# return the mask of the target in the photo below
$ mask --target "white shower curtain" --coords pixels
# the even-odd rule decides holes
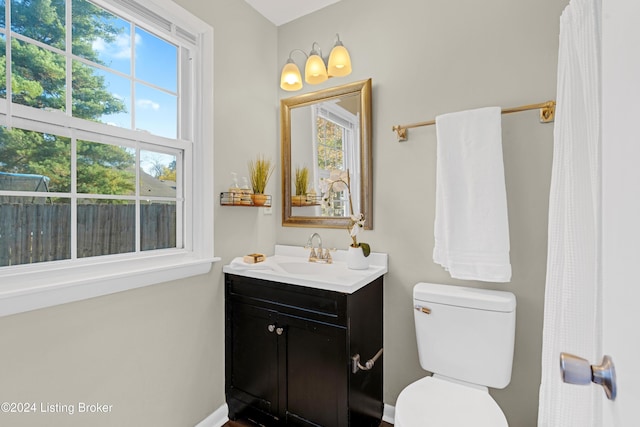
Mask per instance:
[[[557,106],[554,133],[554,153],[549,212],[548,251],[543,336],[542,367],[538,422],[538,427],[601,427],[601,388],[562,384],[559,366],[559,353],[566,352],[589,359],[592,364],[598,362],[601,355],[601,291],[599,247],[600,237],[600,80],[601,0],[571,0],[560,18],[560,36],[557,83]]]

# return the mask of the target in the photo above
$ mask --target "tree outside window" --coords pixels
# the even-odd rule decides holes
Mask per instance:
[[[178,79],[179,49],[177,45],[88,1],[81,0],[0,0],[0,98],[12,106],[1,111],[5,125],[0,128],[0,267],[21,264],[181,247],[178,214],[182,208],[180,171],[183,157],[178,138]],[[47,183],[46,192],[15,185],[19,177],[27,183],[40,177]],[[60,115],[73,118],[64,123],[92,122],[100,125],[80,125],[82,138],[72,125],[58,125]],[[132,136],[109,136],[111,128],[130,129]],[[35,110],[47,115],[44,122],[30,119]],[[136,131],[149,135],[142,144],[135,136]],[[65,21],[67,7],[72,7],[72,22]],[[6,7],[11,7],[10,22],[6,23]],[[8,23],[12,32],[9,40],[6,31]],[[68,42],[66,35],[69,31],[73,34]],[[7,73],[11,85],[7,89]]]

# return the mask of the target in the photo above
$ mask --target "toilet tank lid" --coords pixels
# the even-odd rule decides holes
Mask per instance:
[[[417,301],[444,304],[448,305],[492,311],[507,312],[511,312],[515,310],[516,306],[516,299],[514,294],[510,292],[466,287],[451,285],[436,284],[422,282],[414,285],[413,298]]]

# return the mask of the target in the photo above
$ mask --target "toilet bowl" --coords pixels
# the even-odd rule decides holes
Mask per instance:
[[[418,283],[414,288],[414,315],[419,357],[422,368],[434,373],[407,386],[400,394],[395,405],[395,427],[509,427],[504,413],[488,392],[488,387],[503,388],[510,384],[515,336],[515,296],[509,292],[425,283]]]
[[[407,386],[401,393],[397,400],[394,423],[395,427],[455,426],[492,427],[507,427],[508,423],[503,412],[494,400],[490,396],[486,387],[474,387],[470,385],[462,385],[450,380],[434,376],[421,379]]]

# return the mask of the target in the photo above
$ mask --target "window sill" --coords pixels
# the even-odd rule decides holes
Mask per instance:
[[[208,273],[213,263],[221,260],[217,257],[202,259],[188,253],[179,252],[160,256],[122,259],[99,262],[90,262],[71,266],[69,262],[62,261],[43,266],[20,269],[14,269],[10,272],[0,272],[0,317],[115,293],[160,283]]]

